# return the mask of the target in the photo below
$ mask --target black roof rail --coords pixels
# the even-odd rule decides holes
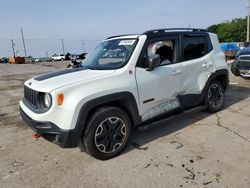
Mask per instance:
[[[106,38],[107,41],[108,39],[116,38],[116,37],[123,37],[123,36],[136,35],[136,34],[123,34],[123,35],[115,35],[115,36],[111,36],[111,37]],[[138,34],[137,35],[138,35]]]
[[[209,31],[205,29],[193,28],[167,28],[163,29],[160,29],[150,30],[143,33],[141,33],[146,35],[160,33],[165,33],[169,31],[180,31],[195,32],[207,32]]]

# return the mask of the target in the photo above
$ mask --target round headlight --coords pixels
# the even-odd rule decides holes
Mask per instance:
[[[44,96],[44,103],[46,107],[46,108],[50,108],[52,102],[50,94],[46,93]]]

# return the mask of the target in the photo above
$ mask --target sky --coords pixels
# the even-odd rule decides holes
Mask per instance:
[[[124,1],[114,0],[71,0],[0,0],[1,5],[0,16],[0,57],[12,55],[12,48],[10,40],[14,38],[14,47],[18,55],[24,55],[23,46],[21,39],[20,27],[23,29],[27,51],[27,55],[41,57],[47,54],[50,56],[55,53],[62,53],[62,38],[64,43],[65,52],[76,53],[80,53],[84,51],[89,51],[103,39],[109,36],[124,34],[134,34],[141,33],[147,30],[159,28],[182,27],[191,27],[206,28],[211,25],[236,18],[246,16],[247,12],[247,0],[128,0]]]

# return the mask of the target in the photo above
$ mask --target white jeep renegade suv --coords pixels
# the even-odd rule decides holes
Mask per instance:
[[[228,86],[228,72],[224,54],[220,50],[217,36],[202,29],[178,29],[163,29],[148,31],[138,35],[132,35],[116,36],[108,38],[102,42],[92,51],[78,68],[73,68],[38,76],[25,82],[23,98],[20,102],[20,112],[22,117],[33,130],[44,138],[65,148],[77,147],[81,143],[87,152],[94,157],[100,159],[108,159],[114,157],[124,150],[133,129],[140,126],[153,125],[170,117],[177,116],[184,113],[207,109],[211,112],[216,112],[222,109],[225,97],[224,93]]]

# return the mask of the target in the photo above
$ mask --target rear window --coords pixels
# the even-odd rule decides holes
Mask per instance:
[[[204,56],[209,53],[208,49],[207,38],[206,36],[184,36],[183,40],[184,46],[184,61],[192,60],[195,59],[200,58]]]

